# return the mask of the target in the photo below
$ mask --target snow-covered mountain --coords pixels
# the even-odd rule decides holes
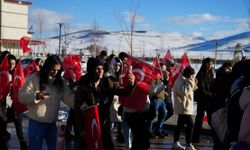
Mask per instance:
[[[174,57],[180,57],[184,51],[188,53],[191,57],[198,57],[200,58],[208,56],[213,57],[215,56],[216,42],[217,44],[217,57],[225,59],[226,58],[231,58],[233,55],[234,48],[237,43],[241,44],[243,49],[246,49],[248,53],[250,37],[250,32],[245,32],[227,37],[211,40],[207,40],[203,37],[197,37],[185,36],[178,33],[170,33],[162,32],[164,33],[149,31],[135,31],[133,34],[133,55],[138,56],[155,56],[157,52],[160,56],[164,56],[167,50],[170,49],[171,53]],[[77,50],[85,48],[95,42],[95,43],[104,47],[108,48],[109,52],[114,51],[117,55],[120,51],[124,51],[130,53],[130,49],[128,43],[130,32],[112,31],[96,30],[98,31],[88,30],[80,30],[82,31],[73,32],[68,34],[62,35],[62,46],[66,45],[67,49],[67,53],[75,53]],[[54,52],[58,51],[58,36],[52,37],[45,40],[47,45],[45,51],[49,52]]]

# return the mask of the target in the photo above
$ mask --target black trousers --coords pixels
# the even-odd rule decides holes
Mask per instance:
[[[191,143],[192,134],[193,124],[192,116],[191,115],[187,115],[181,114],[182,115],[178,115],[177,125],[174,133],[174,142],[180,141],[179,140],[179,139],[181,131],[184,127],[186,124],[185,137],[186,143],[187,145]]]
[[[200,135],[201,134],[203,121],[202,120],[205,114],[205,112],[207,113],[208,121],[208,123],[211,127],[211,116],[212,110],[211,112],[211,107],[210,105],[212,104],[201,102],[197,102],[197,112],[194,125],[192,141],[194,143],[199,143]]]
[[[4,118],[0,117],[0,141],[1,149],[5,150],[9,149],[7,147],[7,142],[5,137],[6,127],[6,122],[2,119]]]
[[[146,123],[146,117],[144,113],[139,113],[137,112],[133,113],[129,113],[125,112],[125,120],[127,121],[128,125],[131,129],[131,130],[133,137],[132,146],[131,150],[148,150],[150,146],[149,140],[149,136]]]
[[[22,113],[18,114],[15,113],[13,105],[12,107],[7,109],[7,123],[13,122],[15,126],[16,130],[16,134],[19,140],[19,142],[24,141],[24,138],[22,124]]]

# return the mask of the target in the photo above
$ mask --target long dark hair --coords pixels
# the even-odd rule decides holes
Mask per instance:
[[[62,65],[62,61],[59,56],[55,55],[52,55],[48,57],[45,61],[40,71],[39,70],[40,82],[40,90],[45,90],[45,85],[48,84],[49,80],[49,74],[51,70],[56,65]],[[63,80],[61,74],[63,70],[62,67],[61,68],[58,72],[55,77],[55,79],[53,83],[53,87],[54,85],[58,91],[64,90],[63,89],[64,85]]]
[[[200,76],[208,74],[212,77],[214,76],[214,74],[213,69],[212,69],[207,72],[206,71],[206,64],[213,61],[212,60],[212,59],[208,57],[206,58],[202,61],[202,63],[201,68],[199,70],[197,74],[197,77],[201,77]]]

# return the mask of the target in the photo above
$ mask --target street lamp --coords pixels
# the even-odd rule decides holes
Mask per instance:
[[[59,57],[61,53],[61,30],[63,23],[57,23],[59,26]]]

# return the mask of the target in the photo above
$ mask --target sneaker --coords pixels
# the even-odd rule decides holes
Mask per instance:
[[[181,145],[179,141],[178,141],[174,143],[172,149],[177,150],[185,150],[185,147]]]
[[[188,146],[187,144],[186,150],[196,150],[196,149],[193,144],[189,144]]]

